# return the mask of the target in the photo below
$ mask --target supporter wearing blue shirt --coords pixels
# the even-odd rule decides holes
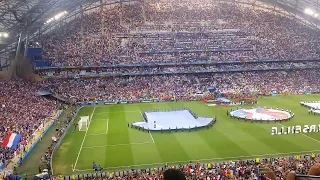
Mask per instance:
[[[97,166],[95,162],[93,162],[93,169],[96,171],[98,171]]]
[[[14,178],[14,180],[20,180],[21,179],[19,175],[16,175]]]

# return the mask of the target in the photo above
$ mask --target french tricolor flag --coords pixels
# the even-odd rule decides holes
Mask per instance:
[[[17,148],[19,142],[20,142],[22,135],[20,134],[13,133],[9,133],[7,137],[3,140],[2,145],[3,146],[15,149]]]

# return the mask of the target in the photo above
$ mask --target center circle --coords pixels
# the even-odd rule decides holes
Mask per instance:
[[[259,121],[279,121],[291,119],[294,115],[295,114],[289,111],[275,109],[261,108],[253,108],[251,109],[241,109],[233,111],[230,112],[230,116],[241,119]]]

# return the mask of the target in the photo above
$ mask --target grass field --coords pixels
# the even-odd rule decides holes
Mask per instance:
[[[172,103],[132,104],[99,106],[82,108],[78,114],[76,119],[78,122],[80,116],[84,116],[88,115],[92,118],[87,132],[71,132],[73,128],[71,128],[53,158],[53,169],[55,174],[63,174],[82,173],[92,171],[92,161],[111,171],[125,169],[151,167],[162,165],[165,163],[173,164],[186,163],[192,160],[198,160],[203,162],[242,159],[271,156],[283,156],[293,154],[309,154],[320,151],[320,133],[280,135],[276,136],[271,136],[271,127],[282,125],[274,123],[266,124],[244,122],[229,118],[226,114],[226,110],[232,107],[209,107],[202,102],[174,102]],[[166,109],[183,108],[187,107],[200,116],[217,117],[217,123],[212,128],[189,132],[177,132],[167,133],[155,132],[149,133],[126,127],[128,122],[143,120],[140,112],[153,109]],[[320,116],[309,115],[306,108],[300,106],[300,101],[320,100],[320,95],[302,95],[300,96],[289,96],[267,97],[258,99],[259,104],[255,106],[277,107],[291,110],[295,113],[295,117],[290,121],[281,123],[286,126],[293,125],[316,124],[320,124]],[[71,164],[75,165],[75,172],[72,172]]]

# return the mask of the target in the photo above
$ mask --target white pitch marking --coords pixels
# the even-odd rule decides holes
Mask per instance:
[[[104,135],[108,135],[105,133],[98,133],[96,134],[89,134],[86,136],[95,136]]]
[[[106,132],[107,133],[103,133],[91,134],[87,134],[87,136],[92,136],[103,135],[107,135],[108,131],[108,125],[109,127],[108,123],[109,125],[109,119],[107,119]],[[101,118],[101,120],[102,120],[102,119]]]
[[[106,119],[94,119],[94,121],[106,121]],[[108,119],[107,118],[107,120],[108,120]]]
[[[155,143],[154,139],[150,131],[149,132],[149,133],[153,143]]]
[[[90,119],[89,122],[87,131],[86,131],[81,145],[74,165],[73,171],[75,171],[76,166],[79,158],[80,156],[81,151],[83,147],[84,142],[88,132],[90,125],[94,112],[96,108],[95,106],[94,108],[91,115],[89,119]]]
[[[135,143],[121,144],[108,145],[96,146],[83,147],[83,149],[100,148],[103,147],[110,147],[121,146],[136,145],[151,144],[153,144],[153,142],[142,142],[140,143]]]
[[[265,154],[256,155],[244,156],[228,157],[220,158],[202,159],[194,160],[182,161],[164,162],[158,163],[144,164],[125,166],[118,166],[114,167],[104,168],[102,169],[119,169],[136,167],[149,166],[153,167],[152,166],[169,164],[173,164],[188,163],[191,161],[194,162],[200,162],[209,161],[222,160],[235,159],[252,158],[269,156],[288,155],[293,155],[310,153],[315,152],[320,152],[320,150],[316,150],[312,151],[307,151],[293,152],[283,153]],[[85,169],[83,170],[77,170],[80,171],[92,171],[92,169]]]
[[[148,132],[150,136],[153,143],[155,143],[154,139],[149,129],[149,132]],[[141,110],[139,110],[142,118],[143,118],[143,114],[142,114]]]
[[[111,112],[104,112],[94,113],[97,114],[106,114],[119,113],[129,113],[140,112],[138,111],[113,111]]]
[[[310,139],[319,143],[320,143],[320,141],[309,136],[302,133],[299,134],[303,136],[304,136]],[[288,127],[280,123],[276,123],[284,127]]]

